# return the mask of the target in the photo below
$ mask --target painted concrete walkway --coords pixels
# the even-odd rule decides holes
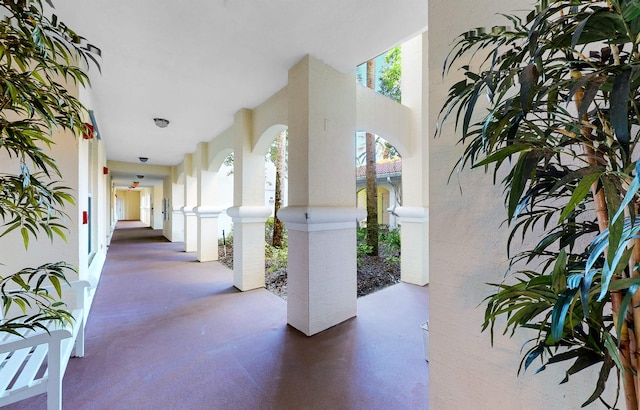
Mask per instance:
[[[400,284],[359,299],[357,317],[310,338],[286,325],[286,302],[263,289],[242,293],[232,287],[232,272],[217,262],[195,263],[195,255],[179,251],[182,245],[167,242],[158,231],[137,228],[115,230],[87,326],[86,354],[84,358],[70,360],[63,383],[63,405],[65,409],[374,409],[426,409],[428,400],[428,365],[424,359],[420,324],[428,318],[428,288]],[[10,409],[46,409],[45,395],[6,407]]]

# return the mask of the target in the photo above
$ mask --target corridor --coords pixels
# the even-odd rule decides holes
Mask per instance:
[[[181,252],[183,244],[166,242],[160,231],[144,228],[128,228],[121,222],[114,233],[87,325],[85,358],[70,360],[63,382],[63,408],[69,409],[427,409],[428,365],[424,358],[420,324],[428,318],[428,288],[402,283],[359,299],[357,317],[312,337],[307,337],[286,324],[286,302],[263,289],[240,293],[233,286],[233,272],[217,262],[197,263],[193,253]],[[46,397],[42,395],[7,407],[11,409],[46,409]]]

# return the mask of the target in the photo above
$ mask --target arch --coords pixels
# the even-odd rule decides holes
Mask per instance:
[[[252,152],[257,153],[262,153],[269,146],[270,142],[266,143],[262,140],[273,131],[272,138],[285,128],[274,130],[273,128],[279,125],[283,128],[287,126],[282,124],[288,124],[288,113],[289,107],[288,92],[288,88],[284,87],[261,104],[252,111],[252,121],[253,125],[252,140]],[[261,146],[267,144],[263,147]]]
[[[287,125],[281,124],[277,124],[269,127],[262,132],[254,145],[253,149],[253,153],[258,154],[265,154],[272,143],[275,137],[284,130],[288,128]]]
[[[184,163],[185,162],[183,162],[178,165],[174,167],[173,167],[172,171],[173,175],[173,179],[174,183],[179,184],[184,184],[185,180]]]
[[[233,146],[233,131],[231,127],[210,141],[208,147],[208,156],[207,169],[213,171],[218,171],[227,156],[234,151]]]
[[[357,88],[356,132],[369,132],[382,137],[394,146],[401,156],[411,156],[414,154],[411,150],[411,137],[412,133],[411,126],[411,110],[407,107],[392,100],[365,87],[359,85]]]

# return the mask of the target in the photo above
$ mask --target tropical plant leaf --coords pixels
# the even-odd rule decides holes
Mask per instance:
[[[580,37],[586,26],[592,14],[589,14],[578,24],[575,30],[572,35],[571,40],[571,49],[575,49],[580,39]]]
[[[605,359],[603,364],[600,370],[598,379],[596,383],[596,387],[594,391],[590,397],[583,403],[581,407],[585,407],[593,402],[602,395],[605,389],[607,380],[610,372],[614,366],[614,362],[609,359]]]
[[[531,108],[534,93],[538,78],[538,70],[536,64],[531,63],[524,68],[520,74],[519,79],[521,86],[520,90],[521,98],[521,105],[523,112],[527,113]]]
[[[566,219],[579,203],[583,202],[585,198],[589,193],[592,185],[600,178],[601,174],[600,172],[596,172],[583,177],[575,189],[570,199],[567,204],[564,208],[559,218],[559,223]]]
[[[630,92],[631,69],[625,69],[615,77],[611,94],[611,99],[610,112],[611,122],[614,128],[616,137],[620,144],[628,153],[630,137],[628,117],[628,103]]]
[[[640,188],[640,161],[637,161],[635,169],[635,175],[625,195],[623,200],[620,205],[612,220],[615,222],[619,216],[623,214],[624,210],[627,206],[633,199],[637,193]]]
[[[567,288],[560,294],[552,312],[551,329],[551,336],[553,340],[559,340],[563,337],[564,324],[567,313],[575,295],[576,295],[578,289]]]

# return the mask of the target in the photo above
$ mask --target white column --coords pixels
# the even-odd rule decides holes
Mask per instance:
[[[298,206],[284,208],[279,211],[279,217],[286,222],[289,238],[287,298],[287,313],[288,323],[307,335],[316,334],[356,315],[357,278],[356,273],[356,231],[357,221],[366,218],[366,212],[363,208],[343,207],[311,207]]]
[[[171,225],[171,238],[167,238],[172,242],[184,242],[184,229],[185,223],[184,214],[182,210],[182,205],[171,209],[170,223]]]
[[[356,209],[355,180],[355,90],[356,82],[352,75],[341,73],[308,55],[289,71],[288,93],[289,97],[289,206],[279,211],[279,216],[286,224],[289,234],[288,289],[287,319],[289,324],[307,335],[313,335],[356,315],[356,233],[357,219],[362,217]]]
[[[193,165],[196,176],[197,194],[196,194],[198,206],[194,210],[196,215],[197,231],[197,260],[201,262],[218,260],[218,215],[224,210],[217,208],[217,172],[209,171],[209,143],[205,142],[198,143],[196,153],[193,159]]]
[[[236,113],[234,120],[234,135],[235,139],[234,154],[234,206],[228,209],[227,214],[233,219],[234,249],[234,286],[243,291],[264,287],[265,271],[264,256],[265,232],[265,221],[272,211],[264,205],[264,186],[265,182],[264,163],[264,152],[254,154],[252,140],[252,111],[244,109]]]
[[[232,219],[234,226],[233,236],[234,268],[234,286],[242,291],[265,287],[265,255],[264,251],[265,243],[265,220],[270,214],[270,210],[263,206],[242,206],[227,209],[227,213]]]
[[[429,220],[428,209],[423,207],[408,207],[404,206],[395,209],[401,225],[401,281],[419,285],[426,285],[428,281],[429,245]]]
[[[186,205],[179,209],[183,215],[184,219],[184,252],[193,252],[197,251],[197,236],[198,232],[197,219],[195,211],[196,207]]]
[[[184,161],[184,171],[185,175],[184,192],[184,205],[181,209],[184,216],[184,252],[195,252],[197,249],[197,218],[194,209],[197,205],[197,179],[194,175],[193,170],[193,154],[186,154]]]
[[[423,114],[428,106],[423,84],[428,84],[426,66],[426,36],[418,36],[402,45],[402,103],[412,109],[411,126],[411,154],[402,157],[402,178],[403,206],[396,209],[401,227],[401,281],[421,285],[426,285],[429,280],[429,215],[428,142],[427,122],[423,124]]]
[[[163,219],[163,235],[172,242],[184,242],[184,215],[181,210],[184,205],[184,185],[178,182],[178,172],[177,167],[171,167],[171,172],[169,176],[164,178],[163,183],[163,194],[169,202],[167,209],[163,209],[164,212],[168,212],[167,219]]]
[[[199,206],[193,209],[197,219],[197,260],[201,262],[212,261],[218,260],[218,216],[225,210],[221,208],[203,206]]]

